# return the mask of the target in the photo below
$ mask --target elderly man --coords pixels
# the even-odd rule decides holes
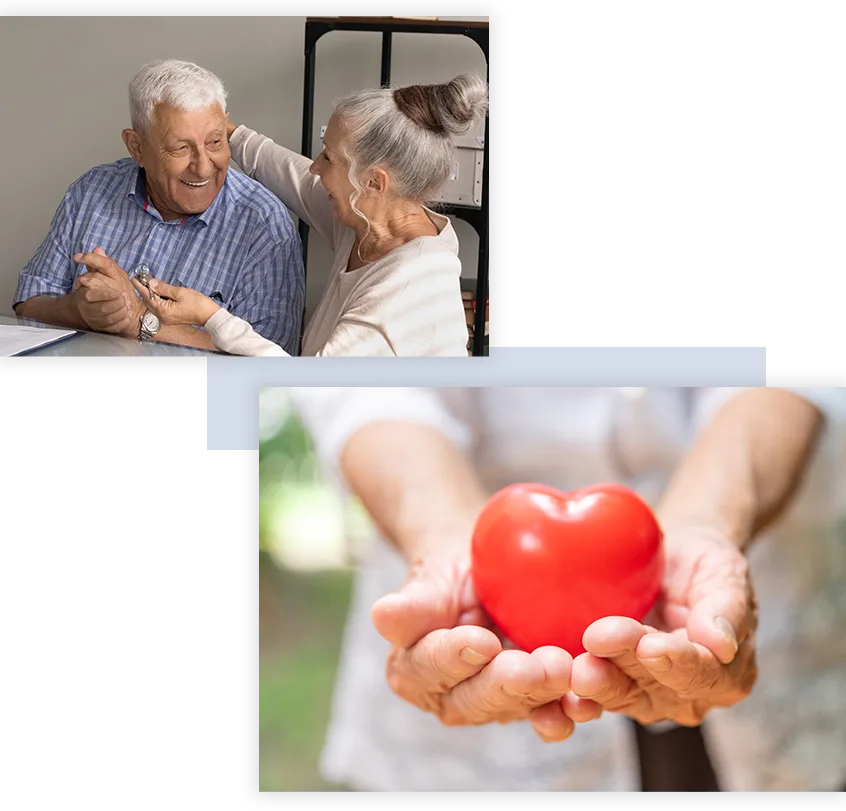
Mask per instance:
[[[54,324],[141,339],[215,348],[205,330],[184,326],[161,326],[134,291],[129,279],[143,271],[170,284],[198,289],[250,323],[258,333],[296,355],[304,300],[301,242],[286,208],[270,191],[240,172],[229,172],[230,154],[226,132],[226,92],[218,77],[193,63],[169,60],[145,65],[129,85],[132,128],[121,133],[131,157],[93,168],[70,186],[53,219],[49,234],[21,274],[13,305],[17,314]]]

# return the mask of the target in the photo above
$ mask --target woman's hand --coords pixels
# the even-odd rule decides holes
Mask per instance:
[[[232,121],[227,121],[227,139],[231,138],[231,137],[234,132],[240,125],[230,122]]]
[[[151,280],[150,285],[151,292],[134,277],[131,283],[141,297],[146,307],[158,317],[162,325],[190,325],[202,327],[220,307],[216,303],[196,290],[169,285],[159,280]]]
[[[574,732],[574,723],[590,721],[601,715],[601,707],[593,701],[580,698],[569,692],[572,656],[561,648],[547,647],[530,652],[504,648],[477,599],[470,578],[468,554],[444,549],[415,560],[402,589],[379,600],[371,609],[375,627],[393,646],[387,662],[387,679],[393,693],[422,709],[434,713],[443,724],[450,726],[529,720],[537,736],[548,742],[565,740]]]
[[[683,726],[698,726],[712,708],[730,706],[747,697],[756,681],[755,632],[757,624],[757,605],[746,559],[734,543],[708,528],[693,527],[668,533],[666,540],[666,572],[661,596],[649,620],[657,628],[623,617],[607,617],[594,622],[583,635],[587,652],[574,659],[571,682],[575,694],[594,700],[606,710],[623,713],[646,725],[667,719]]]

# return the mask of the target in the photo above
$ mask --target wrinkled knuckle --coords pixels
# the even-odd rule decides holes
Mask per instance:
[[[503,692],[501,696],[497,696],[493,691],[481,691],[467,698],[467,714],[483,722],[491,721],[506,717],[509,712],[514,709],[507,702],[502,700],[507,695]]]
[[[431,709],[442,724],[449,727],[466,726],[472,722],[461,709],[453,704],[447,704],[437,700],[437,706]]]
[[[402,696],[407,690],[407,680],[400,667],[400,660],[398,652],[392,651],[387,658],[386,667],[386,680],[391,691],[398,695]]]
[[[641,702],[631,705],[625,709],[612,710],[612,712],[623,714],[644,726],[649,726],[660,722],[666,720],[667,716],[658,712],[655,708]]]
[[[625,700],[625,697],[617,687],[613,685],[606,685],[598,692],[592,695],[583,697],[594,701],[605,707],[609,707],[609,705]]]
[[[444,711],[444,706],[442,700],[442,695],[430,692],[417,693],[413,702],[419,707],[426,711],[434,714],[439,717]]]
[[[600,705],[604,710],[631,715],[633,710],[642,708],[643,703],[642,698],[642,693],[629,690],[623,690],[616,688],[607,688],[595,696],[591,696],[590,699]]]
[[[612,711],[627,714],[631,714],[637,712],[640,716],[652,717],[653,713],[649,712],[645,713],[639,709],[640,703],[637,699],[631,698],[622,699],[608,705],[606,708]]]
[[[719,682],[720,675],[719,672],[713,673],[694,671],[688,684],[677,689],[678,696],[683,699],[689,699],[710,694]]]

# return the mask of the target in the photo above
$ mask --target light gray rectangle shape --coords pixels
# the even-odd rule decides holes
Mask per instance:
[[[207,401],[207,449],[212,450],[255,450],[258,446],[258,395],[261,388],[280,386],[623,386],[766,386],[766,348],[609,348],[498,348],[490,358],[395,358],[255,358],[209,357],[208,362]]]

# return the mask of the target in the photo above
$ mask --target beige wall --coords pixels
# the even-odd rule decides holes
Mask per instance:
[[[0,238],[4,259],[0,272],[0,314],[10,314],[18,274],[45,236],[53,214],[68,185],[92,166],[126,156],[119,132],[128,125],[127,83],[144,62],[161,58],[182,58],[201,64],[219,75],[228,89],[231,120],[244,123],[290,148],[299,149],[301,137],[304,17],[4,17],[0,31],[0,97],[4,124],[0,131]],[[379,85],[381,36],[376,33],[332,32],[318,42],[314,144],[318,144],[319,125],[327,121],[333,98],[350,90]],[[392,83],[441,82],[463,71],[485,72],[484,58],[475,43],[465,37],[437,35],[394,35]],[[330,252],[316,236],[310,239],[308,311],[313,310],[329,269]],[[473,228],[457,221],[464,276],[475,277],[477,243]]]

